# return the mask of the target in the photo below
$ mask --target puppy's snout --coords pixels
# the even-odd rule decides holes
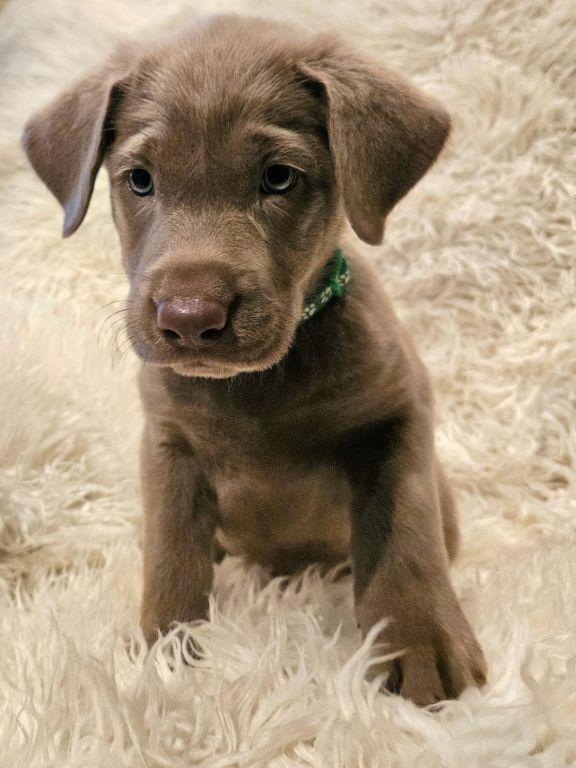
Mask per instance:
[[[171,297],[158,302],[156,315],[157,323],[165,340],[174,347],[193,350],[204,348],[216,342],[223,332],[228,319],[229,303],[196,297]]]

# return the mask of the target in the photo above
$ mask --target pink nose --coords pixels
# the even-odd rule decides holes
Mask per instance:
[[[200,349],[211,345],[220,337],[226,325],[228,314],[228,305],[214,300],[209,300],[197,297],[171,297],[160,301],[157,305],[157,323],[166,341],[176,348],[193,349]]]

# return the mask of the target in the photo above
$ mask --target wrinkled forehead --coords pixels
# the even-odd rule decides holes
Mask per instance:
[[[163,165],[182,162],[182,155],[202,155],[212,161],[242,145],[243,154],[274,152],[276,160],[308,165],[314,161],[314,142],[321,139],[323,129],[322,106],[306,88],[298,71],[295,53],[282,43],[212,34],[195,35],[159,49],[154,56],[143,62],[130,85],[118,117],[118,137],[123,158],[128,164],[133,156],[163,155]]]

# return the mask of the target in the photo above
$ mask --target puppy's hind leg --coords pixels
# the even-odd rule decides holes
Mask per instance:
[[[445,544],[449,559],[453,561],[456,557],[459,551],[461,539],[459,527],[458,511],[453,492],[445,473],[440,463],[436,460],[436,478]]]

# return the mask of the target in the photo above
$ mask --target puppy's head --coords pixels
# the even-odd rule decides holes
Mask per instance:
[[[104,162],[110,175],[112,205],[131,288],[127,325],[135,351],[149,363],[169,366],[182,375],[220,377],[271,367],[286,354],[298,326],[303,303],[336,245],[345,213],[357,234],[368,243],[380,243],[386,214],[432,164],[444,142],[450,125],[446,112],[395,76],[353,53],[334,37],[307,37],[291,29],[260,20],[218,17],[153,46],[125,48],[34,116],[26,127],[23,143],[33,167],[64,208],[64,236],[74,233],[85,216],[97,171]]]

